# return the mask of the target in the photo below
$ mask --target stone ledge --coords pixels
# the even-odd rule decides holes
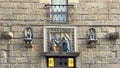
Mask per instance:
[[[66,56],[75,57],[79,56],[80,52],[43,52],[43,55],[46,56]]]
[[[8,32],[2,32],[1,34],[1,38],[6,39],[12,39],[13,38],[13,34],[14,33],[10,32],[6,31]]]

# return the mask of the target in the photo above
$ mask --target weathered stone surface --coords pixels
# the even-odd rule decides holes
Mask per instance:
[[[107,51],[111,50],[111,49],[110,45],[96,45],[96,49],[100,51]]]
[[[69,3],[79,3],[79,0],[71,0],[69,1],[67,2]]]
[[[14,31],[18,32],[22,32],[23,34],[25,27],[21,26],[12,26],[12,28],[11,28],[14,33]]]
[[[97,3],[102,2],[109,2],[111,0],[80,0],[80,2],[99,2]]]
[[[8,2],[10,0],[0,0],[0,2]]]
[[[0,14],[11,14],[13,12],[11,10],[13,9],[10,9],[0,8]]]
[[[15,3],[10,3],[4,2],[0,2],[0,8],[7,8],[12,9],[10,8],[15,8]]]
[[[109,15],[109,20],[120,20],[120,16],[118,15]]]
[[[4,15],[0,15],[0,19],[3,20],[16,20],[17,18],[17,16],[15,15],[8,14]]]
[[[109,3],[109,8],[119,8],[120,7],[119,4],[120,3],[116,3],[112,2],[114,3]]]
[[[120,52],[119,50],[116,54],[117,56],[116,57],[120,59]]]
[[[110,9],[110,13],[117,14],[119,14],[120,13],[120,9]]]
[[[18,8],[23,9],[27,9],[28,7],[28,9],[33,8],[34,8],[34,3],[23,3],[17,2],[19,3],[14,3],[17,9]]]
[[[96,19],[101,20],[108,20],[108,15],[106,14],[107,15],[104,14],[102,15],[98,15],[98,18]]]
[[[82,63],[95,63],[94,58],[83,58],[82,61]]]
[[[87,21],[92,20],[97,20],[97,15],[82,15],[82,20],[89,20]]]
[[[99,52],[94,52],[94,55],[96,55],[96,57],[101,58],[111,58],[111,52],[107,51],[101,51]]]
[[[111,64],[111,66],[110,64],[111,68],[119,68],[120,66],[119,64]]]
[[[106,62],[107,64],[111,63],[111,58],[97,58],[96,62],[99,63],[105,64]]]
[[[101,68],[113,68],[109,65],[111,64],[101,64]]]
[[[28,3],[32,3],[30,2],[35,3],[39,3],[39,0],[10,0],[10,2],[17,2]]]
[[[45,58],[42,53],[44,49],[43,47],[44,43],[44,29],[43,31],[44,26],[69,26],[73,26],[77,27],[76,38],[77,43],[76,47],[78,52],[80,52],[80,56],[76,57],[80,59],[81,60],[76,60],[78,65],[78,68],[120,68],[120,41],[119,37],[116,41],[111,41],[106,39],[106,34],[110,33],[111,32],[119,32],[120,35],[120,22],[119,24],[120,18],[120,0],[69,0],[67,5],[71,4],[75,6],[69,8],[68,13],[69,11],[68,15],[69,21],[65,24],[55,23],[48,21],[48,19],[50,15],[45,13],[48,12],[48,14],[51,9],[46,9],[48,8],[44,6],[47,4],[52,4],[50,0],[0,0],[0,37],[2,31],[12,31],[14,35],[12,39],[8,40],[1,39],[1,36],[0,39],[0,68],[48,68],[46,67]],[[87,48],[88,44],[87,43],[86,35],[89,29],[90,28],[94,28],[96,29],[97,39],[96,48]],[[24,29],[28,26],[30,26],[33,30],[33,35],[32,46],[34,48],[25,48],[26,44],[25,44],[23,39],[24,33]],[[50,5],[49,8],[51,7]]]

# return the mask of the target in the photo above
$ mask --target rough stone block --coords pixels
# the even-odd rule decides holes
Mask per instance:
[[[82,63],[94,63],[94,58],[83,58],[82,61]]]
[[[100,3],[102,2],[102,3],[106,2],[105,3],[110,1],[108,0],[80,0],[80,2],[87,2],[85,3],[89,2],[93,2]]]
[[[6,64],[7,62],[7,58],[0,58],[0,63],[2,64]]]
[[[111,63],[115,64],[119,63],[120,59],[116,58],[112,58],[111,61]]]
[[[120,47],[119,45],[111,45],[111,50],[114,51],[119,51]]]
[[[109,28],[111,27],[102,27],[102,32],[109,32]]]
[[[42,45],[44,44],[40,42],[43,42],[43,39],[33,39],[33,44],[36,45]]]
[[[86,33],[80,32],[79,31],[78,38],[87,38]]]
[[[52,4],[49,2],[50,3],[46,3],[51,0],[47,0],[47,2],[45,3],[36,3],[34,4],[34,8],[39,9],[43,8],[41,9],[46,10],[45,7],[46,9],[45,5],[48,4]]]
[[[38,33],[34,33],[34,38],[39,39],[39,38],[43,38],[43,33],[39,33],[39,30]]]
[[[28,12],[29,14],[28,9],[12,9],[12,13],[15,14],[28,14]],[[30,10],[29,9],[29,11],[30,11]]]
[[[110,64],[101,64],[101,68],[111,68]]]
[[[34,68],[36,68],[41,67],[42,68],[42,66],[41,64],[34,64]]]
[[[111,68],[119,68],[120,66],[119,64],[111,64],[111,66],[110,64]]]
[[[96,55],[96,57],[101,58],[111,58],[111,52],[109,51],[101,51],[99,52],[94,52],[94,55]]]
[[[11,68],[15,68],[16,67],[15,64],[10,64],[9,68],[10,67]]]
[[[106,36],[107,33],[97,33],[97,38],[99,38],[103,39],[104,38],[105,40]]]
[[[7,68],[11,65],[9,64],[4,64],[3,63],[2,68]]]
[[[8,9],[0,8],[0,14],[11,14],[12,13],[11,9]]]
[[[2,44],[2,46],[0,46],[1,47],[0,50],[7,50],[5,51],[9,50],[13,50],[13,45],[6,45]]]
[[[108,20],[108,15],[106,14],[107,15],[103,14],[104,15],[100,14],[102,15],[98,15],[98,20]]]
[[[12,26],[12,28],[11,28],[13,32],[21,32],[22,33],[24,31],[25,27],[21,26]]]
[[[10,0],[10,2],[18,2],[29,3],[39,3],[39,0]]]
[[[120,13],[120,9],[109,9],[110,13],[115,14],[119,14]]]
[[[79,3],[79,0],[69,0],[68,3]]]
[[[14,51],[22,51],[27,50],[25,47],[25,45],[14,45],[13,48]]]
[[[103,39],[99,39],[98,42],[98,44],[103,45],[110,45],[114,43],[115,42],[108,41],[110,40]],[[106,42],[105,43],[105,41],[106,41]]]
[[[89,68],[89,64],[85,64],[87,63],[81,65],[83,66],[80,67],[85,68]]]
[[[16,8],[25,9],[35,8],[34,7],[34,3],[15,3]]]
[[[82,57],[87,58],[92,58],[96,56],[94,53],[95,52],[88,52],[90,51],[86,52],[84,51],[80,54],[82,54]]]
[[[37,51],[43,51],[43,46],[37,45],[33,45],[34,49]]]
[[[120,44],[120,39],[117,39],[116,42],[116,44]]]
[[[81,15],[72,15],[70,18],[70,20],[73,20],[76,21],[74,20],[79,21],[81,20]]]
[[[22,51],[10,51],[10,56],[13,57],[22,57]]]
[[[16,57],[10,57],[8,58],[7,59],[10,64],[16,64],[17,62]]]
[[[120,20],[120,15],[109,15],[109,20],[114,20],[112,21],[119,20]]]
[[[82,14],[89,14],[94,13],[93,9],[86,8],[83,8],[79,9],[78,15],[79,13]],[[73,8],[74,13],[76,13],[74,10]]]
[[[103,64],[107,63],[111,63],[111,58],[98,58],[97,61],[97,63],[105,63]]]
[[[109,8],[119,8],[120,7],[119,4],[120,3],[116,3],[112,2],[114,3],[109,3]]]
[[[120,52],[119,50],[116,54],[117,56],[116,57],[120,59]]]
[[[97,8],[105,8],[107,6],[103,3],[86,3],[86,6],[92,8],[92,7]]]
[[[82,20],[86,20],[90,21],[93,20],[97,20],[97,16],[95,15],[82,15]]]
[[[6,3],[0,2],[0,8],[15,8],[15,3],[8,3],[4,2]]]
[[[0,58],[7,58],[7,52],[5,51],[0,51],[0,55],[1,53]]]
[[[110,49],[110,45],[96,45],[96,49],[100,51],[110,51],[111,47]]]
[[[19,58],[16,59],[18,64],[25,63],[29,63],[28,60],[28,58],[21,58],[23,57]]]
[[[8,14],[4,15],[0,15],[0,20],[17,20],[17,16],[15,15]]]
[[[46,3],[51,4],[51,0],[40,0],[40,3]]]
[[[10,42],[11,40],[11,44],[16,45],[23,45],[24,44],[24,40],[22,39],[11,39]]]
[[[32,27],[33,31],[38,33],[39,32],[41,31],[41,27]]]
[[[87,41],[82,39],[78,39],[77,42],[78,45],[86,45],[87,43]]]
[[[110,29],[109,27],[109,34],[111,32],[115,32],[115,30],[116,32],[115,27],[111,27]]]
[[[14,38],[18,39],[19,37],[20,39],[24,37],[24,33],[22,32],[14,32]]]
[[[0,2],[8,2],[10,0],[0,0]]]
[[[36,21],[34,20],[39,20],[45,19],[39,15],[19,15],[17,16],[18,20],[25,20],[32,21],[30,20]],[[41,18],[42,18],[43,19],[41,19]]]

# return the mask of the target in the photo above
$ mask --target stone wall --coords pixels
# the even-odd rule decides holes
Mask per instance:
[[[120,34],[120,22],[119,24],[120,18],[120,0],[69,0],[69,4],[73,4],[74,6],[75,7],[71,8],[72,15],[69,17],[71,21],[68,22],[68,24],[54,24],[47,21],[45,5],[52,2],[49,0],[0,0],[0,33],[4,31],[9,31],[13,32],[14,36],[12,39],[4,39],[0,38],[0,64],[1,68],[45,68],[44,62],[42,62],[44,57],[41,53],[43,52],[43,30],[44,26],[76,26],[77,28],[77,44],[78,52],[80,52],[80,57],[76,57],[80,60],[76,63],[81,65],[77,68],[119,68],[120,66],[120,38],[115,41],[111,41],[106,39],[105,35],[111,32],[119,32]],[[95,28],[97,32],[98,41],[96,44],[96,48],[87,48],[86,38],[86,34],[89,28]],[[23,33],[24,29],[28,26],[32,27],[34,34],[33,44],[33,48],[25,48],[25,45],[23,39]]]

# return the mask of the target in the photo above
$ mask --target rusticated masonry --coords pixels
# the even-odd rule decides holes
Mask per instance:
[[[120,38],[114,39],[115,40],[110,40],[106,38],[106,35],[111,33],[118,32],[120,35],[120,0],[68,0],[68,5],[74,5],[71,7],[69,7],[70,9],[67,23],[57,23],[49,21],[49,15],[46,13],[49,11],[45,5],[51,4],[51,0],[0,0],[0,68],[46,68],[47,66],[46,59],[43,55],[44,49],[44,28],[45,26],[64,27],[72,27],[72,26],[76,27],[76,37],[75,43],[76,41],[75,49],[76,47],[76,52],[80,52],[80,55],[76,57],[76,64],[77,68],[120,68]],[[88,48],[87,39],[87,35],[86,37],[87,31],[91,28],[95,28],[97,37],[97,43],[95,43],[96,47],[94,48]],[[25,47],[26,45],[23,39],[24,37],[24,31],[26,27],[31,27],[33,31],[32,48],[27,48]],[[10,38],[4,39],[2,33],[4,32],[12,32],[13,36]]]

